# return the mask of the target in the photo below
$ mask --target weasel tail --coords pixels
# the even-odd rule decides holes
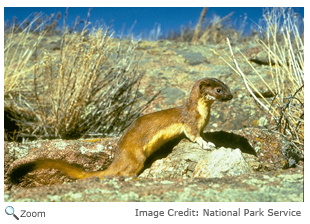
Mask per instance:
[[[40,159],[14,167],[9,175],[12,183],[19,183],[22,177],[32,171],[42,169],[57,169],[72,177],[79,179],[96,176],[116,175],[129,176],[133,176],[137,175],[142,171],[146,159],[163,145],[167,142],[183,135],[192,141],[198,144],[205,149],[209,149],[211,145],[214,147],[213,143],[205,141],[202,136],[203,132],[209,121],[211,112],[211,106],[215,100],[223,102],[231,100],[233,97],[228,86],[219,80],[214,78],[205,78],[196,82],[193,87],[187,101],[182,106],[156,112],[139,117],[126,131],[120,140],[116,152],[115,158],[111,165],[104,171],[91,172],[87,172],[72,165],[64,161],[48,159]]]

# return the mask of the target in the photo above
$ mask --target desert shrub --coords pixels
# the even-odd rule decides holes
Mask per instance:
[[[268,91],[271,98],[265,97],[256,87],[259,83],[251,83],[249,79],[244,74],[239,67],[236,60],[233,55],[236,68],[228,63],[236,72],[242,76],[248,89],[260,107],[264,109],[269,115],[268,130],[279,133],[287,139],[299,153],[303,154],[304,144],[304,49],[303,28],[303,21],[290,8],[274,8],[266,10],[264,17],[265,27],[259,27],[263,33],[258,41],[266,55],[265,61],[260,61],[261,64],[268,65],[270,73],[272,77],[272,82],[267,82],[260,73],[251,63],[249,59],[244,57],[245,61],[250,65],[256,74],[260,77],[261,83]]]
[[[138,65],[139,57],[136,52],[137,42],[132,40],[126,42],[113,38],[113,34],[107,27],[95,30],[88,30],[86,26],[81,32],[69,32],[68,28],[59,37],[57,51],[50,49],[48,45],[41,43],[49,29],[33,29],[33,25],[37,23],[36,19],[20,32],[15,33],[16,29],[7,29],[5,33],[4,65],[4,92],[5,110],[19,128],[14,138],[26,137],[45,138],[75,138],[85,136],[94,136],[117,135],[123,131],[145,108],[149,101],[144,100],[145,103],[141,105],[141,100],[137,101],[139,85],[143,74],[138,71]]]

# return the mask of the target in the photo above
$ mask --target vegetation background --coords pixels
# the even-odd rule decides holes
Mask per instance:
[[[144,86],[143,77],[147,74],[139,68],[139,63],[144,57],[140,50],[146,50],[154,42],[168,41],[178,46],[212,46],[213,53],[229,66],[240,78],[259,108],[263,110],[268,118],[268,130],[281,134],[290,141],[294,150],[303,154],[304,142],[304,25],[302,17],[289,8],[278,8],[266,9],[262,17],[262,23],[245,35],[246,19],[237,28],[231,19],[232,13],[222,17],[216,16],[211,20],[207,21],[208,8],[204,8],[197,17],[199,21],[196,26],[183,26],[180,31],[170,31],[167,35],[159,37],[160,32],[150,32],[150,39],[157,39],[147,42],[134,38],[129,34],[117,39],[111,25],[103,25],[97,29],[90,27],[89,21],[91,9],[83,22],[77,17],[74,26],[67,26],[66,21],[68,14],[60,14],[44,15],[38,12],[32,19],[20,22],[15,20],[5,25],[4,40],[4,94],[5,140],[23,141],[40,138],[71,138],[117,136],[125,130],[137,117],[146,112],[146,108],[158,97],[159,91],[154,91],[149,94],[145,90],[152,87]],[[238,48],[231,49],[231,45],[240,47],[257,43],[263,50],[264,58],[235,57]],[[259,79],[264,91],[247,76],[247,72],[242,71],[240,63],[248,63]],[[265,80],[264,76],[253,64],[267,66],[271,79]],[[57,25],[63,21],[61,29]]]

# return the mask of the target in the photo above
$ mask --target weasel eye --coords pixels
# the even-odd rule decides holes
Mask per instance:
[[[222,90],[220,89],[216,89],[217,93],[222,93]]]

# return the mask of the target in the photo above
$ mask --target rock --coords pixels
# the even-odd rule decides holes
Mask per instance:
[[[190,140],[183,139],[173,150],[171,154],[169,154],[166,158],[160,159],[154,162],[150,168],[144,170],[139,176],[141,178],[174,178],[187,177],[191,177],[195,167],[200,159],[207,158],[208,154],[210,154],[210,151],[204,150],[197,144],[189,141]]]
[[[210,153],[206,160],[200,160],[197,165],[193,174],[193,177],[203,177],[210,178],[214,177],[233,176],[251,173],[252,171],[250,167],[246,162],[242,156],[240,149],[233,149],[221,147],[220,149],[217,149]]]
[[[165,88],[161,91],[162,96],[166,99],[165,102],[167,105],[171,105],[176,103],[176,101],[181,99],[185,97],[185,92],[184,92],[178,88],[174,88],[169,87]]]
[[[304,182],[303,173],[295,170],[286,170],[281,172],[277,171],[266,173],[257,172],[253,174],[234,176],[228,176],[220,178],[195,178],[159,179],[135,178],[114,178],[108,177],[103,179],[95,178],[90,178],[56,186],[44,186],[39,188],[21,189],[14,189],[4,192],[4,202],[11,202],[88,202],[92,201],[103,202],[123,202],[127,201],[132,202],[144,201],[153,202],[211,202],[215,201],[226,202],[303,202],[303,180]]]
[[[258,156],[251,154],[254,150],[251,146],[255,147],[255,141],[260,141],[260,137],[264,137],[265,142],[268,138],[268,132],[260,132],[256,129],[245,129],[236,133],[240,135],[225,132],[213,133],[205,133],[206,137],[210,138],[217,147],[210,147],[209,150],[204,150],[197,144],[185,139],[179,142],[174,143],[175,147],[171,146],[172,152],[153,163],[150,168],[145,169],[138,177],[119,177],[89,178],[78,180],[67,177],[62,173],[56,170],[44,170],[35,172],[28,176],[19,186],[9,186],[5,179],[4,202],[21,201],[162,201],[303,201],[303,168],[299,166],[293,169],[281,170],[272,163],[268,163],[267,160],[261,161]],[[108,165],[109,156],[116,145],[116,139],[107,138],[99,140],[94,139],[84,140],[53,140],[37,141],[20,144],[5,142],[4,148],[5,162],[5,178],[10,171],[14,166],[30,161],[40,157],[63,159],[71,163],[78,164],[87,170],[98,170]],[[251,145],[246,144],[247,139],[239,134],[254,136]],[[261,151],[269,150],[262,147]]]
[[[185,58],[187,63],[192,66],[197,65],[198,65],[204,62],[209,62],[205,59],[207,58],[200,53],[198,52],[190,52],[183,50],[174,49],[174,51],[180,55],[182,55],[183,58]]]
[[[40,158],[57,159],[63,160],[80,167],[88,171],[96,171],[108,167],[112,160],[116,146],[116,139],[111,137],[111,138],[100,139],[60,140],[40,140],[21,144],[13,142],[5,142],[4,147],[4,155],[5,165],[4,169],[5,173],[5,181],[8,185],[12,184],[7,180],[7,174],[11,172],[14,167],[33,161]],[[13,187],[35,187],[47,185],[57,185],[66,182],[74,181],[75,179],[65,175],[61,171],[51,169],[49,170],[40,170],[32,172],[32,174],[26,175],[22,182]]]
[[[139,177],[144,178],[166,178],[189,177],[203,177],[208,178],[228,176],[232,176],[251,173],[252,170],[243,157],[239,148],[235,149],[220,147],[222,148],[212,148],[212,151],[202,149],[198,144],[190,142],[187,140],[183,140],[172,150],[174,151],[165,158],[155,161],[150,168],[146,169]]]

